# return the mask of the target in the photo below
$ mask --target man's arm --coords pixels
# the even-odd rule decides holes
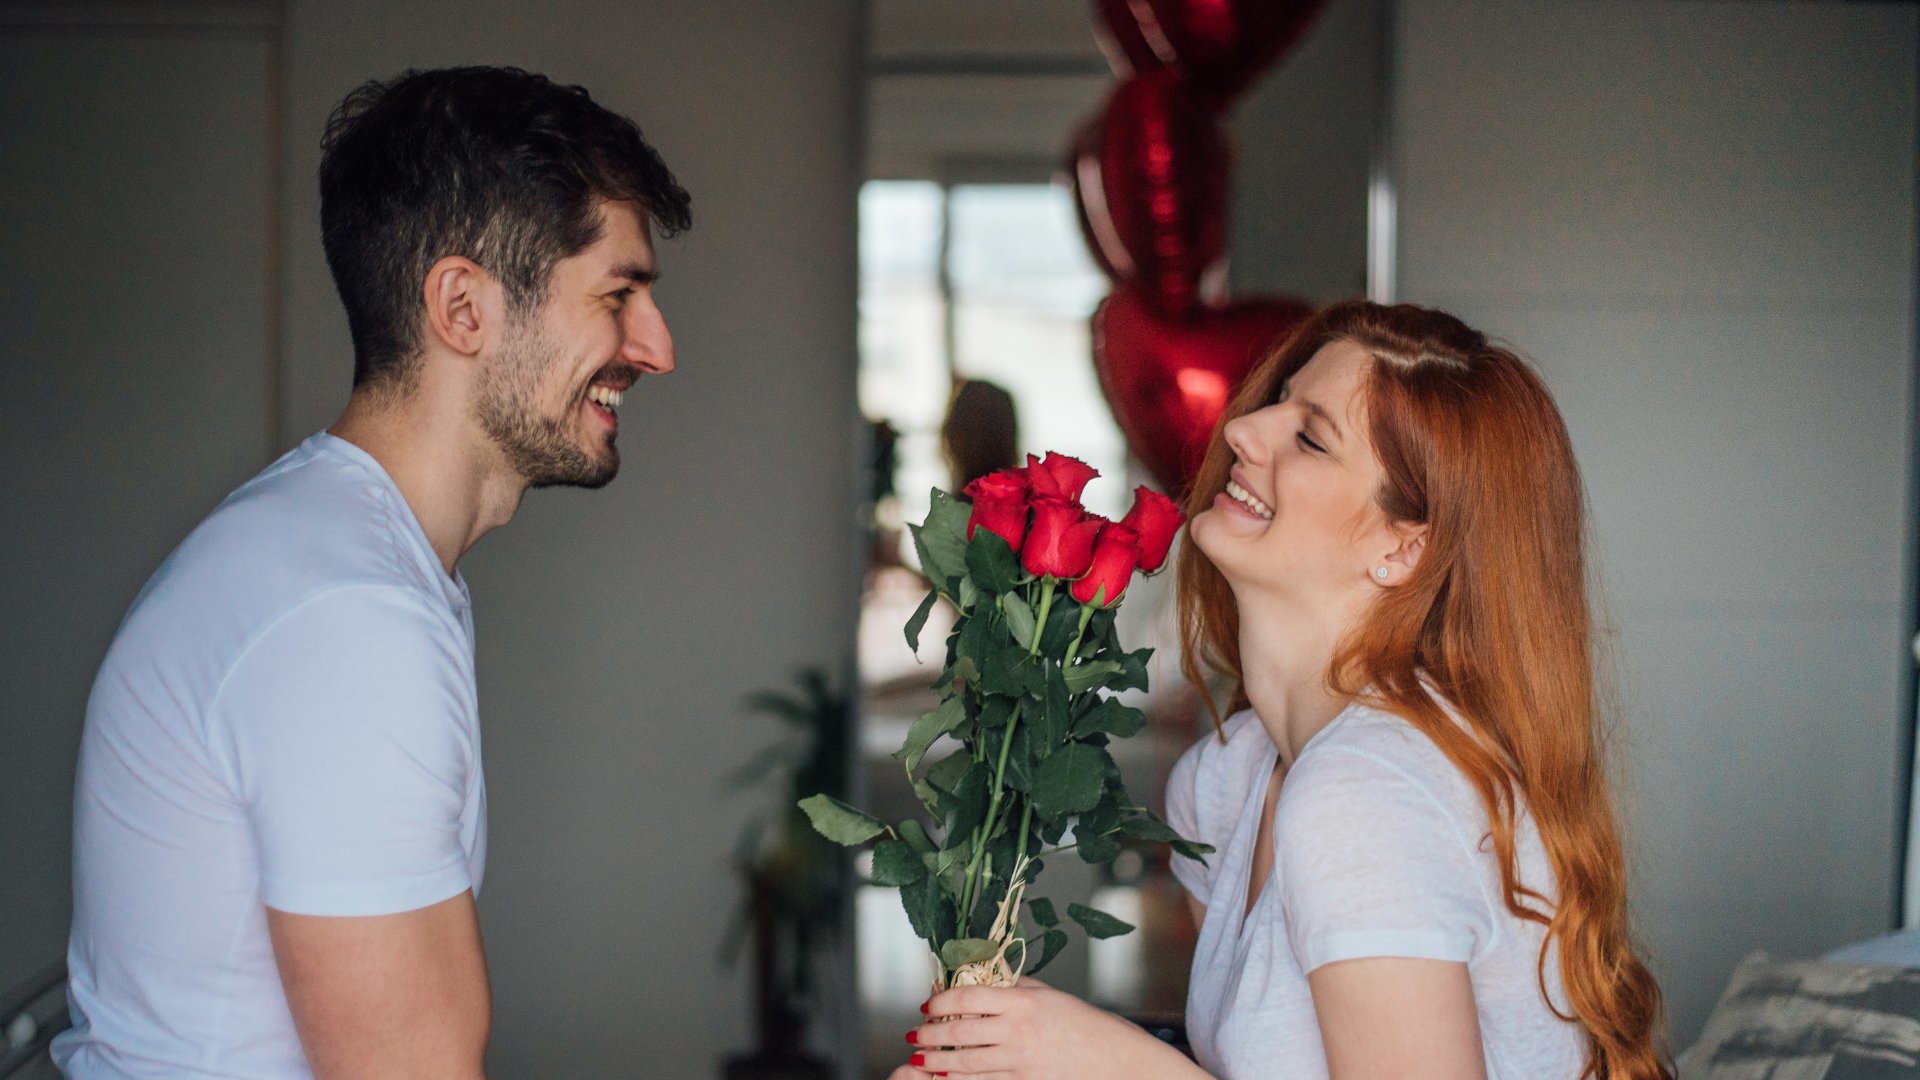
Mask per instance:
[[[289,914],[268,907],[268,925],[283,986],[309,1064],[317,1080],[475,1080],[484,1076],[483,1058],[490,1025],[490,992],[475,905],[470,891],[427,907],[397,914],[369,916],[320,916]]]

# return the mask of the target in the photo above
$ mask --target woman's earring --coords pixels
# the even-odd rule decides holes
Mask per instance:
[[[1389,576],[1389,568],[1383,565],[1376,568],[1373,573],[1376,578],[1383,581]]]

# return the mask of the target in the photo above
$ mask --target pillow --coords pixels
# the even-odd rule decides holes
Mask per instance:
[[[1679,1080],[1883,1080],[1920,1075],[1920,969],[1814,961],[1782,962],[1758,953],[1748,958],[1736,972],[1698,1040],[1677,1062]]]

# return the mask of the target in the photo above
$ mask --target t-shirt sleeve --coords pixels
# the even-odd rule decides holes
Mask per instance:
[[[472,887],[462,836],[462,813],[478,767],[470,651],[444,615],[404,588],[371,586],[338,588],[305,603],[262,634],[237,663],[220,692],[211,727],[251,824],[266,905],[290,913],[339,916],[387,914],[429,906]]]
[[[1426,781],[1402,766],[1359,750],[1332,746],[1300,763],[1286,782],[1274,829],[1275,862],[1291,945],[1304,973],[1336,961],[1368,957],[1407,957],[1468,962],[1494,934],[1491,908],[1466,827]]]

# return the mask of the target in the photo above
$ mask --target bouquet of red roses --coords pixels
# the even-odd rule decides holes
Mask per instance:
[[[1145,715],[1106,693],[1147,687],[1148,648],[1124,651],[1115,634],[1115,611],[1135,574],[1160,570],[1184,516],[1169,498],[1141,486],[1126,518],[1114,523],[1086,511],[1079,498],[1096,471],[1078,459],[1050,453],[1023,468],[994,473],[967,485],[971,506],[935,489],[926,522],[910,527],[923,569],[934,588],[906,625],[907,642],[917,650],[919,633],[938,597],[945,597],[959,612],[935,688],[942,694],[938,707],[918,718],[897,755],[930,819],[889,824],[824,794],[800,802],[818,832],[843,845],[874,843],[872,881],[899,889],[908,918],[942,965],[940,985],[1012,985],[1022,970],[1037,971],[1056,955],[1068,938],[1051,901],[1024,895],[1049,856],[1071,850],[1088,863],[1105,863],[1120,854],[1122,837],[1170,843],[1180,855],[1197,859],[1213,849],[1180,837],[1159,818],[1129,798],[1108,748],[1112,739],[1129,737],[1145,726]],[[1132,926],[1098,909],[1070,903],[1066,915],[1094,938],[1127,933]],[[928,751],[944,735],[959,746],[923,769]],[[1040,938],[1031,958],[1022,908]]]

